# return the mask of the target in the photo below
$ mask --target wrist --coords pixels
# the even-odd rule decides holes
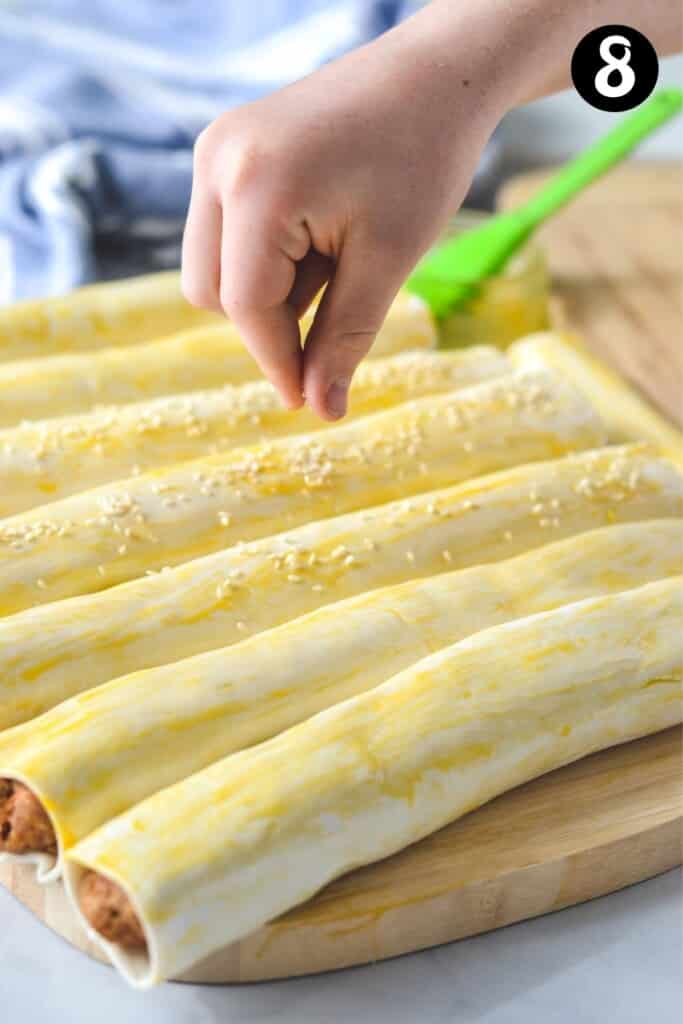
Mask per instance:
[[[374,50],[375,58],[371,63],[374,68],[381,68],[382,89],[390,83],[401,102],[409,103],[412,109],[420,109],[427,120],[459,125],[464,121],[476,130],[479,126],[489,134],[509,108],[504,85],[497,74],[491,74],[492,48],[478,11],[454,10],[453,5],[435,0],[371,43],[368,49]],[[489,0],[477,0],[473,7],[487,4]]]
[[[580,23],[593,4],[568,5],[562,0],[479,0],[475,3],[459,5],[450,0],[432,0],[385,38],[411,55],[413,60],[421,60],[429,76],[443,81],[442,91],[448,90],[448,103],[453,110],[461,101],[468,113],[492,129],[509,110],[545,92],[549,80],[561,87],[570,84],[569,61],[574,46],[582,34]],[[434,99],[444,101],[444,94]]]

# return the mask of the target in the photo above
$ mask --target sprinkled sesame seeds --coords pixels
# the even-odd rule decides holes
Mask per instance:
[[[99,500],[100,507],[105,517],[122,517],[127,515],[134,509],[134,502],[130,495],[125,493],[121,494],[105,495]]]

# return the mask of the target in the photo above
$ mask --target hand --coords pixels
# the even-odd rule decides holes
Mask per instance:
[[[292,409],[306,402],[321,416],[331,420],[344,415],[351,374],[369,349],[399,287],[464,198],[483,147],[503,110],[472,52],[466,31],[457,50],[435,41],[432,22],[418,16],[382,38],[269,97],[223,114],[203,132],[196,144],[193,189],[183,248],[183,290],[189,302],[225,313],[235,322],[252,354]],[[325,282],[329,282],[302,351],[298,321]]]
[[[325,419],[344,415],[349,382],[358,362],[366,354],[398,288],[464,198],[485,141],[503,114],[514,105],[570,84],[570,57],[579,38],[600,23],[623,20],[649,34],[661,54],[680,47],[680,0],[661,0],[649,6],[634,0],[481,0],[467,4],[432,0],[419,13],[379,39],[272,96],[222,115],[201,134],[196,147],[194,181],[183,251],[183,289],[189,301],[231,316],[261,367],[293,409],[305,401]],[[302,352],[298,319],[326,281],[325,292]]]

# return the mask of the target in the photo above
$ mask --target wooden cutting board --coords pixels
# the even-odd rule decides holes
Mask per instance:
[[[338,879],[313,899],[242,941],[222,950],[195,967],[182,980],[198,982],[252,981],[314,973],[379,960],[490,930],[600,896],[672,868],[681,862],[682,795],[681,761],[683,734],[678,727],[589,757],[510,792],[397,855]],[[39,887],[29,867],[0,866],[0,881],[53,930],[90,955],[102,959],[71,914],[61,885]]]
[[[318,972],[379,960],[493,929],[599,896],[680,865],[683,824],[683,733],[677,728],[597,754],[512,791],[398,855],[338,879],[309,902],[196,966],[182,980],[210,983],[260,980]],[[680,170],[664,165],[635,165],[612,173],[544,229],[543,236],[559,301],[556,313],[560,323],[581,331],[595,351],[612,363],[671,418],[683,420],[683,345],[680,338],[683,237]],[[0,866],[0,882],[57,933],[93,957],[101,958],[68,909],[62,886],[38,887],[29,868]],[[511,181],[502,192],[502,205],[514,205],[533,191],[542,176],[532,174]]]

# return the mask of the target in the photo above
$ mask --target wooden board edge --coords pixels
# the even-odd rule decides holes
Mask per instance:
[[[339,921],[297,924],[273,922],[239,942],[223,948],[177,979],[181,982],[211,984],[257,982],[321,973],[384,960],[462,939],[566,908],[620,890],[683,864],[683,808],[677,814],[648,828],[593,846],[573,850],[556,858],[504,872],[495,877],[452,888],[418,901],[381,908]],[[0,884],[48,928],[92,959],[109,963],[95,943],[91,941],[69,908],[62,884],[42,886],[35,881],[32,867],[7,864],[0,866]]]
[[[417,916],[413,904],[384,909],[374,914],[323,927],[306,925],[283,929],[280,943],[277,923],[211,956],[176,981],[207,984],[258,982],[316,974],[377,962],[459,940],[553,912],[617,891],[680,866],[683,861],[683,814],[674,819],[637,834],[504,874],[494,879],[475,883],[420,902]]]

